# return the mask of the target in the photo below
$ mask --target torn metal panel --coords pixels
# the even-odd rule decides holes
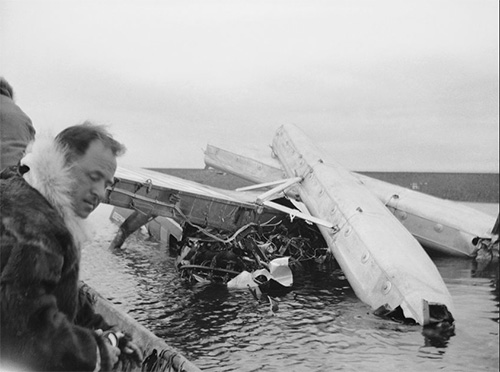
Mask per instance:
[[[250,287],[258,287],[260,283],[259,280],[260,275],[265,277],[266,281],[273,280],[285,287],[291,287],[293,283],[293,273],[289,266],[289,257],[281,257],[270,261],[267,268],[257,270],[251,273],[247,271],[243,271],[227,283],[227,288],[240,289],[246,289]]]
[[[415,236],[420,243],[441,253],[457,256],[472,256],[475,248],[473,241],[475,237],[491,238],[491,229],[495,221],[494,217],[459,203],[439,198],[399,186],[380,181],[363,175],[358,174],[357,178],[375,194],[410,232]]]
[[[145,224],[147,232],[158,241],[168,244],[171,235],[179,242],[182,238],[183,229],[174,219],[166,217],[158,216]],[[133,212],[133,210],[116,206],[112,211],[110,216],[110,220],[117,225],[122,225],[125,221]]]
[[[149,215],[174,218],[178,222],[188,221],[193,224],[233,231],[242,226],[251,222],[264,223],[272,219],[282,219],[284,214],[267,207],[253,203],[258,194],[238,192],[213,188],[193,182],[147,170],[118,167],[115,177],[116,181],[108,190],[106,203],[121,207],[139,210]]]
[[[279,180],[287,177],[283,170],[279,169],[279,163],[276,163],[276,166],[271,166],[245,156],[233,153],[211,145],[207,145],[204,160],[206,165],[238,176],[249,181],[257,183],[264,183]]]
[[[273,141],[273,149],[288,177],[302,177],[303,181],[296,187],[302,200],[307,206],[313,216],[330,221],[336,228],[334,229],[318,226],[324,238],[358,297],[373,308],[387,307],[391,309],[401,307],[406,317],[411,318],[421,324],[427,324],[424,302],[445,305],[449,311],[453,311],[452,299],[437,269],[420,245],[376,197],[349,172],[336,163],[325,163],[325,157],[296,126],[282,126],[278,131]]]
[[[491,240],[491,230],[495,221],[494,217],[459,203],[435,197],[353,172],[350,173],[355,177],[386,205],[389,209],[408,230],[423,246],[447,255],[470,257],[474,255],[477,248],[473,241],[476,236]],[[273,182],[286,176],[279,167],[279,163],[273,159],[269,158],[270,165],[209,145],[205,152],[205,163],[211,167],[231,173],[249,181],[259,183]]]

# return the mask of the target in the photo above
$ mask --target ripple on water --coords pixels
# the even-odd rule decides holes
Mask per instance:
[[[174,259],[156,245],[138,234],[127,241],[122,250],[111,251],[107,248],[113,236],[103,236],[84,250],[82,261],[82,277],[91,285],[192,360],[204,371],[368,371],[379,369],[386,371],[424,371],[439,370],[468,371],[471,365],[482,371],[498,371],[498,320],[498,295],[492,294],[491,279],[473,277],[470,262],[448,260],[436,262],[455,302],[456,334],[439,347],[434,346],[422,333],[422,327],[403,325],[375,317],[370,308],[360,302],[342,277],[326,272],[313,273],[289,293],[279,299],[279,310],[274,316],[270,314],[268,304],[257,303],[248,291],[231,291],[219,286],[189,286],[180,280],[175,269]]]

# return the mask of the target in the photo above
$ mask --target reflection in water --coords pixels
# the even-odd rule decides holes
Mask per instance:
[[[455,325],[448,322],[442,322],[423,327],[422,334],[424,337],[424,346],[432,346],[438,348],[446,348],[448,344],[450,338],[455,335]]]
[[[500,274],[499,265],[498,261],[492,262],[485,266],[481,264],[474,261],[472,264],[472,268],[471,272],[473,277],[482,278],[490,278],[490,287],[492,288],[491,292],[497,304],[497,308],[499,307],[500,295],[499,287],[500,285]],[[500,321],[499,312],[497,311],[495,316],[491,318],[497,325]]]
[[[486,263],[482,262],[478,262],[472,259],[471,266],[471,273],[472,277],[481,278],[491,278],[494,283],[496,283],[496,287],[498,288],[499,271],[499,262],[490,262]]]
[[[498,266],[479,271],[473,260],[432,257],[452,294],[454,306],[455,329],[441,325],[429,327],[399,323],[374,316],[372,310],[358,300],[342,273],[334,268],[326,267],[319,270],[307,270],[301,282],[295,284],[293,290],[275,298],[279,303],[279,311],[273,315],[268,304],[256,301],[248,291],[230,291],[225,287],[214,285],[188,285],[179,278],[173,258],[156,244],[146,240],[139,234],[133,235],[120,250],[112,251],[107,248],[116,230],[111,229],[83,252],[82,274],[84,280],[188,357],[204,371],[284,371],[323,371],[327,370],[370,371],[379,368],[383,360],[384,371],[425,371],[438,370],[469,371],[471,366],[480,371],[498,371]]]

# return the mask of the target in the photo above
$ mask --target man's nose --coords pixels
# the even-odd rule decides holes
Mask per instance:
[[[93,191],[95,195],[96,195],[99,201],[100,202],[105,199],[106,193],[106,187],[104,182],[98,182],[94,184]]]

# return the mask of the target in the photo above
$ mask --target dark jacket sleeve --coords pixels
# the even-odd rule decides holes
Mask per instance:
[[[16,208],[23,205],[23,200],[19,199],[15,207],[9,205],[5,198],[2,198],[2,215],[0,228],[1,236],[0,246],[1,250],[0,306],[1,332],[0,342],[2,359],[34,370],[95,371],[98,358],[102,361],[100,370],[110,370],[109,359],[103,339],[92,330],[74,324],[68,313],[62,311],[55,295],[55,289],[70,281],[64,281],[69,270],[63,244],[69,233],[63,228],[58,229],[49,215],[36,208],[27,209],[26,213],[16,212]],[[34,218],[43,219],[47,224],[40,222],[34,227]],[[68,296],[77,296],[75,283],[74,290],[68,291]],[[32,197],[25,202],[35,204]]]
[[[66,315],[59,310],[55,296],[51,294],[51,289],[56,283],[61,274],[62,258],[48,251],[42,247],[36,245],[28,247],[17,247],[12,251],[7,264],[2,273],[1,294],[2,355],[6,351],[11,360],[20,361],[37,370],[44,370],[91,371],[95,370],[99,352],[99,357],[105,364],[100,366],[102,370],[110,370],[109,359],[102,339],[92,330],[72,324]]]
[[[83,290],[83,282],[80,282],[78,297],[78,304],[79,302],[78,311],[75,320],[75,324],[87,328],[94,330],[100,329],[106,331],[114,327],[107,323],[101,315],[96,313],[94,309],[94,302],[90,296],[87,292]]]

